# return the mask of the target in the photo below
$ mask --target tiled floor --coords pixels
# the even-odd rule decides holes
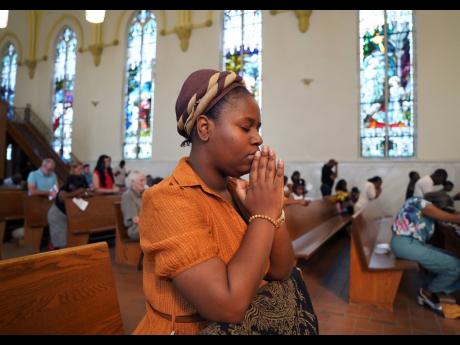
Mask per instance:
[[[309,260],[299,262],[319,321],[320,334],[460,334],[460,320],[445,319],[418,305],[415,300],[415,296],[419,279],[416,272],[409,272],[404,274],[396,299],[394,311],[390,312],[375,307],[364,305],[348,304],[349,236],[344,232],[338,234],[332,238]],[[144,314],[145,308],[142,287],[142,273],[134,267],[113,264],[113,270],[125,332],[130,335]],[[22,254],[14,242],[4,243],[3,250],[4,258],[17,256]],[[113,246],[111,251],[113,263]]]

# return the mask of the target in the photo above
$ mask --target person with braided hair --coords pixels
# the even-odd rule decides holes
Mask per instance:
[[[261,122],[259,107],[253,96],[245,87],[242,78],[232,72],[204,69],[192,73],[183,84],[176,103],[177,130],[185,139],[182,145],[191,145],[190,156],[181,158],[171,175],[155,186],[145,190],[139,220],[140,243],[144,254],[143,282],[146,299],[146,314],[135,329],[134,334],[197,334],[212,322],[237,323],[243,320],[256,291],[270,281],[283,281],[289,277],[293,268],[294,256],[290,238],[284,223],[283,192],[284,162],[277,159],[274,150],[265,145],[260,151],[262,139],[259,133]],[[249,173],[249,181],[239,178]]]

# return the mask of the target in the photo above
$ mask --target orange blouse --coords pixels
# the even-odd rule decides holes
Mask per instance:
[[[196,334],[207,322],[185,323],[175,323],[159,316],[152,308],[166,314],[180,316],[196,314],[196,310],[180,293],[173,285],[172,278],[184,271],[213,257],[217,257],[228,263],[239,247],[247,228],[247,224],[231,204],[209,188],[205,184],[195,172],[184,157],[180,161],[170,177],[144,192],[139,225],[141,246],[144,253],[143,278],[144,293],[146,297],[146,314],[132,334],[169,334],[174,330],[176,334]]]

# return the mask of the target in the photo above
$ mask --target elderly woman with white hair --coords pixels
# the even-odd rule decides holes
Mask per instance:
[[[127,180],[128,189],[123,193],[121,201],[121,209],[123,214],[123,218],[124,224],[127,228],[128,236],[135,240],[139,240],[138,224],[139,220],[138,215],[141,207],[142,201],[142,194],[145,189],[146,183],[146,179],[145,175],[141,172],[136,170],[130,173]]]

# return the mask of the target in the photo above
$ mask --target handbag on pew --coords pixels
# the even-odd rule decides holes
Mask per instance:
[[[270,281],[258,290],[246,313],[242,322],[237,324],[222,322],[212,322],[199,333],[202,335],[318,335],[318,322],[305,284],[302,277],[300,269],[295,267],[287,280],[281,281]]]

